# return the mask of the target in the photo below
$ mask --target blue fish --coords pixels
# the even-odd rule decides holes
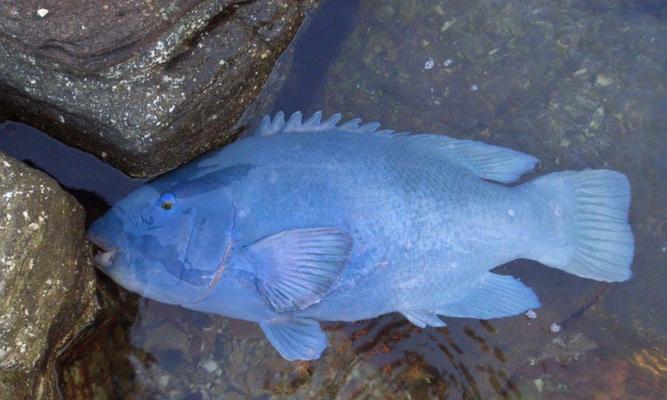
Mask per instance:
[[[539,160],[523,153],[478,142],[428,134],[408,134],[379,129],[379,123],[360,124],[358,119],[340,124],[340,114],[323,121],[319,112],[303,122],[301,113],[294,113],[287,121],[281,112],[272,119],[265,116],[255,134],[193,161],[142,186],[123,199],[91,226],[87,237],[104,250],[96,256],[98,266],[117,283],[142,296],[196,310],[256,322],[279,353],[288,360],[318,359],[328,343],[318,321],[356,321],[398,311],[417,327],[446,325],[440,316],[488,319],[515,315],[540,306],[536,293],[515,277],[490,272],[494,267],[519,258],[530,259],[581,277],[608,282],[629,280],[635,244],[628,220],[631,187],[623,174],[608,170],[565,171],[548,174],[519,185],[510,185],[535,167]]]

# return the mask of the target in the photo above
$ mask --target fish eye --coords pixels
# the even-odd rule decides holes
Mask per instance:
[[[175,200],[175,196],[173,194],[169,193],[165,193],[160,196],[159,201],[159,206],[165,210],[171,210],[174,205]]]

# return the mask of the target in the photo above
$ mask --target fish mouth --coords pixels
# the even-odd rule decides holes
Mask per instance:
[[[118,252],[117,250],[101,250],[96,254],[94,258],[96,263],[99,267],[103,269],[107,269],[112,266],[116,256]]]
[[[98,238],[89,235],[88,240],[94,245],[96,252],[94,258],[95,264],[99,267],[103,269],[107,269],[111,267],[116,257],[119,252],[118,249],[108,245]]]

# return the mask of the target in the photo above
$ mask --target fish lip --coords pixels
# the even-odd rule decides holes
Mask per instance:
[[[100,239],[89,235],[88,239],[97,249],[94,259],[96,265],[103,269],[107,269],[112,266],[115,259],[119,252],[119,250]]]
[[[103,269],[107,269],[112,266],[116,256],[119,252],[115,249],[110,250],[101,251],[96,254],[94,258],[96,263],[99,267]]]

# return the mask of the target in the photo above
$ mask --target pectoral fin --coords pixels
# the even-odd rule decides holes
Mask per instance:
[[[532,308],[537,308],[541,305],[534,291],[512,276],[505,276],[492,273],[488,273],[480,279],[478,286],[457,302],[437,307],[437,314],[455,317],[487,319],[516,315],[524,312]]]
[[[280,354],[286,359],[291,361],[296,360],[311,360],[319,358],[321,353],[327,347],[327,340],[326,335],[322,330],[317,321],[309,319],[290,318],[283,321],[260,322],[260,326],[264,332],[267,338]]]
[[[258,280],[258,289],[275,311],[284,312],[304,309],[313,304],[319,302],[337,280],[348,261],[352,248],[352,238],[347,234],[335,228],[314,228],[284,231],[260,240],[245,249],[244,255],[255,267]]]

